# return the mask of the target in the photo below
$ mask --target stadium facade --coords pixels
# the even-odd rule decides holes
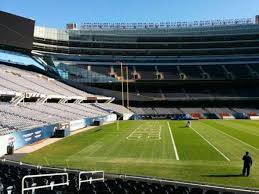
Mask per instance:
[[[259,99],[258,83],[259,79],[259,48],[257,44],[259,36],[259,18],[254,22],[250,19],[185,23],[138,24],[83,24],[79,30],[75,24],[69,24],[66,30],[34,26],[34,21],[9,14],[0,11],[0,31],[5,35],[0,38],[0,156],[30,144],[36,143],[50,137],[67,137],[76,130],[85,128],[91,125],[101,125],[121,119],[144,118],[197,119],[201,118],[224,119],[244,118],[259,119],[258,103]],[[65,169],[59,169],[25,164],[4,159],[0,159],[0,183],[0,193],[17,193],[47,188],[52,190],[42,190],[42,193],[55,193],[54,188],[63,193],[202,193],[256,193],[256,190],[231,188],[143,177],[110,174],[104,177],[104,171],[93,171],[69,170],[67,157],[58,159],[66,162]],[[120,124],[116,121],[116,131],[109,134],[118,139],[117,132],[124,136],[117,142],[132,141],[161,140],[161,127],[149,123],[144,129],[133,127],[133,131],[125,138],[122,131],[118,131]],[[245,143],[250,138],[255,142],[254,138],[256,132],[244,134],[243,139],[232,137],[229,142],[238,153],[251,147],[258,152],[255,144]],[[167,128],[162,132],[169,134],[174,147],[175,159],[179,160],[170,125],[168,120],[163,121]],[[215,150],[229,162],[231,161],[201,135],[197,132],[198,136],[191,136],[207,141],[206,147],[211,146],[209,150]],[[69,144],[74,156],[79,153],[80,159],[84,160],[76,145]],[[202,146],[204,142],[191,139],[195,148]],[[109,145],[105,148],[115,151],[115,146],[111,149],[112,139],[109,135]],[[170,155],[166,160],[166,170],[173,150],[169,145]],[[183,130],[180,121],[178,126],[179,134],[188,130]],[[105,132],[105,129],[99,128],[92,133]],[[103,136],[98,135],[98,142],[104,141]],[[106,145],[96,144],[99,150]],[[42,155],[40,156],[49,165],[47,158]],[[229,166],[229,163],[220,163],[220,166]],[[216,128],[210,127],[215,135]],[[110,103],[114,101],[124,106]],[[191,132],[195,134],[195,129],[190,128]],[[99,164],[96,156],[94,163]],[[93,149],[87,140],[89,149]],[[158,146],[153,144],[150,150]],[[186,148],[190,152],[190,144]],[[132,158],[136,167],[136,159]],[[152,171],[160,169],[152,167]],[[129,166],[124,160],[123,165]],[[155,160],[152,153],[151,160]],[[161,160],[156,164],[161,165]],[[133,148],[136,142],[132,142]],[[233,175],[222,175],[228,177]],[[34,180],[38,177],[39,181]]]
[[[124,102],[138,112],[138,107],[148,107],[152,109],[156,107],[241,107],[257,106],[259,97],[258,85],[259,71],[259,49],[258,45],[259,31],[258,21],[248,20],[209,21],[205,22],[181,23],[143,24],[83,24],[78,30],[75,24],[68,25],[68,29],[56,29],[36,26],[34,34],[33,53],[41,57],[50,65],[56,68],[63,79],[77,86],[93,93],[111,96],[115,97],[118,103]],[[157,112],[150,109],[150,114]],[[130,100],[130,105],[125,101]],[[122,89],[125,95],[121,94]]]

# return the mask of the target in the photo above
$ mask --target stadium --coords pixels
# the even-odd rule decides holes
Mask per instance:
[[[0,11],[0,157],[0,194],[36,193],[65,194],[75,193],[136,194],[219,194],[259,193],[259,167],[255,165],[259,159],[259,54],[259,15],[252,19],[215,20],[209,21],[150,23],[84,23],[79,26],[75,23],[68,23],[65,29],[52,28],[35,25],[34,20]],[[242,157],[247,151],[252,155],[254,163],[249,177],[242,176]]]

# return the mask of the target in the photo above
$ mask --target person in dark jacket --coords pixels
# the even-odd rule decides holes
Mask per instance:
[[[250,168],[252,165],[252,158],[249,154],[249,152],[245,152],[247,153],[243,156],[242,160],[244,161],[243,168],[243,176],[249,176],[250,174]]]
[[[186,123],[186,127],[191,127],[191,121],[189,119]]]

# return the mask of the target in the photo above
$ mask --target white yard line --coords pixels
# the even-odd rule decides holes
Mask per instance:
[[[209,141],[197,131],[192,127],[190,126],[191,129],[196,133],[203,139],[212,147],[220,154],[228,161],[230,161],[230,159],[216,147]]]
[[[132,133],[125,138],[128,140],[144,140],[144,136],[147,135],[147,139],[154,140],[161,140],[161,125],[158,129],[156,126],[148,124],[147,125],[141,124],[135,130],[131,132]]]
[[[233,137],[233,136],[226,133],[214,127],[207,124],[208,123],[202,123],[204,124],[214,129],[215,129],[221,133],[229,137],[238,141],[243,144],[252,148],[258,151],[259,151],[259,149],[241,140],[235,137]]]
[[[130,139],[132,136],[135,137],[134,134],[139,128],[143,126],[143,124],[141,124],[136,128],[135,129],[135,130],[130,133],[131,134],[127,136],[126,139],[130,140]]]
[[[167,122],[169,131],[171,138],[172,144],[174,149],[176,160],[180,160],[179,157],[176,145],[172,134],[171,128],[169,122]]]
[[[161,140],[161,126],[159,126],[159,130],[155,129],[156,130],[151,131],[151,132],[147,137],[148,139],[157,140]],[[152,132],[154,131],[154,133]]]

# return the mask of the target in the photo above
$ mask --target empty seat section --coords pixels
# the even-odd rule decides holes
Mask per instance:
[[[137,73],[139,73],[142,80],[152,80],[156,79],[156,73],[155,66],[142,66],[136,65],[135,68]]]
[[[197,66],[193,65],[194,66],[186,65],[182,65],[180,66],[179,66],[183,74],[184,73],[187,77],[187,79],[201,79],[202,77],[202,73],[198,66],[196,65]]]
[[[191,87],[193,88],[187,87],[189,88],[185,88],[185,90],[186,94],[190,97],[197,98],[202,98],[207,97],[205,98],[211,97],[210,91],[209,90],[205,88],[201,89],[202,88]]]
[[[176,66],[170,65],[159,65],[157,66],[158,72],[162,73],[165,80],[175,80],[179,79],[179,73]]]
[[[249,64],[249,65],[253,71],[257,72],[259,75],[259,64]]]
[[[140,87],[142,88],[138,88],[138,90],[141,96],[144,96],[154,98],[162,98],[161,90],[157,88],[148,88]]]
[[[185,98],[187,97],[183,89],[181,88],[172,87],[168,87],[168,89],[164,88],[166,89],[162,89],[162,92],[166,98]]]
[[[226,79],[226,76],[223,68],[221,67],[223,66],[217,65],[203,65],[202,67],[205,72],[209,74],[211,79],[217,79],[222,80]]]
[[[233,73],[233,75],[234,75],[236,79],[247,79],[252,78],[252,76],[249,70],[246,65],[247,64],[227,64],[229,65],[225,65],[225,66],[229,72]]]
[[[21,93],[35,93],[47,95],[53,95],[73,97],[77,96],[81,97],[94,96],[92,95],[74,88],[62,83],[57,81],[57,80],[44,76],[37,73],[27,71],[16,68],[3,65],[0,65],[0,90],[3,91],[7,92],[9,91],[13,91]]]
[[[111,103],[99,103],[95,105],[98,106],[102,107],[102,108],[107,110],[111,110],[118,113],[123,114],[128,113],[132,113],[130,110],[120,105]]]
[[[91,65],[91,71],[102,74],[108,76],[109,76],[109,75],[111,71],[111,66],[96,65]]]

